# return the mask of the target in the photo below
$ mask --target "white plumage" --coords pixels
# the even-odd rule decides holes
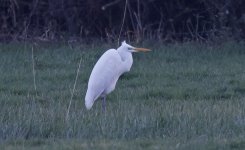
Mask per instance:
[[[103,99],[103,107],[105,110],[105,105],[106,95],[113,91],[115,88],[117,81],[122,74],[129,71],[133,63],[132,52],[144,51],[150,51],[149,49],[141,48],[136,48],[132,46],[129,45],[124,41],[120,47],[116,50],[117,49],[110,49],[105,52],[99,59],[95,65],[90,76],[88,84],[88,87],[85,98],[85,105],[87,109],[91,109],[96,99],[100,97],[104,98]]]

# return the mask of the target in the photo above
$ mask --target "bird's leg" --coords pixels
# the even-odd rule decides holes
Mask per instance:
[[[103,96],[102,99],[102,109],[104,113],[106,110],[106,96]]]

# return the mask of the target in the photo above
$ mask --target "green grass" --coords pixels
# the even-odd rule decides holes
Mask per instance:
[[[199,149],[245,149],[245,43],[228,42],[220,45],[190,43],[165,45],[148,43],[141,45],[154,50],[148,53],[135,53],[133,66],[130,72],[123,75],[119,80],[115,90],[107,98],[107,111],[103,113],[101,107],[101,101],[97,100],[91,111],[85,110],[84,99],[89,75],[94,65],[103,52],[112,45],[90,45],[78,44],[72,50],[67,44],[40,44],[34,47],[34,55],[37,89],[35,90],[33,82],[31,45],[22,43],[0,44],[0,139],[0,149],[95,149]],[[80,71],[70,111],[69,120],[65,119],[73,87],[80,58],[82,58]]]

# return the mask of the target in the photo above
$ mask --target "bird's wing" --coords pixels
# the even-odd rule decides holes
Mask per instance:
[[[95,65],[93,69],[89,79],[88,88],[87,92],[86,97],[91,97],[88,99],[92,99],[94,100],[98,98],[114,81],[118,79],[121,74],[120,66],[122,63],[121,57],[115,49],[109,49],[101,56]]]

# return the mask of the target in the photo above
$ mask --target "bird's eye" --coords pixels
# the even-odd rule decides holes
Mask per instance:
[[[129,47],[128,50],[132,50],[134,48]]]

